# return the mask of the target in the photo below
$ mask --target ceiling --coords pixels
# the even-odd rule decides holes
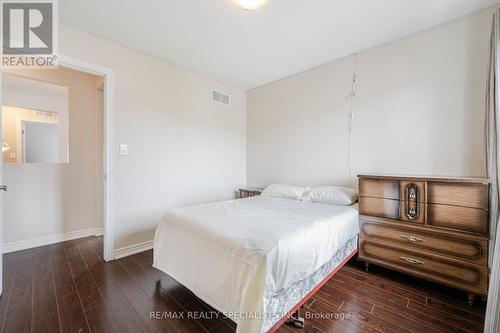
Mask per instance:
[[[247,11],[238,6],[237,0],[150,0],[146,1],[128,0],[65,0],[59,2],[61,20],[66,23],[97,35],[156,56],[177,65],[187,68],[236,87],[248,89],[285,77],[336,59],[419,31],[498,3],[500,0],[267,0],[265,5],[255,11]]]

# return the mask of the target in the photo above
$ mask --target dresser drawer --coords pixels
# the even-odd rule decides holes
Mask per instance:
[[[400,201],[398,200],[387,199],[367,197],[359,197],[359,213],[362,215],[366,215],[386,218],[393,219],[399,219],[400,213]]]
[[[482,295],[487,295],[487,282],[488,276],[487,267],[483,266],[466,263],[462,261],[444,257],[424,252],[418,252],[411,248],[390,242],[377,240],[360,236],[359,257],[363,260],[419,277],[465,290]]]
[[[361,178],[359,181],[359,196],[362,197],[383,198],[387,199],[400,200],[400,184],[399,180],[378,179],[368,178]]]
[[[421,250],[441,255],[449,256],[476,264],[483,265],[487,265],[487,258],[488,242],[487,237],[467,235],[450,231],[434,230],[430,228],[409,225],[405,223],[399,223],[390,221],[386,222],[367,218],[360,218],[361,229],[359,234],[362,236],[395,242],[416,250]]]
[[[428,203],[427,208],[427,217],[426,224],[432,226],[447,228],[486,235],[488,234],[488,211],[483,209],[449,205]]]
[[[429,182],[427,190],[427,202],[433,204],[440,204],[466,207],[484,209],[488,209],[488,194],[489,188],[488,184],[453,183],[445,182]]]

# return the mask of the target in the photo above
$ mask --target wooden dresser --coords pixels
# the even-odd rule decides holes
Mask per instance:
[[[367,269],[371,263],[467,291],[469,295],[469,303],[472,304],[476,295],[486,296],[488,285],[488,206],[489,184],[488,179],[470,178],[415,177],[384,175],[359,175],[359,201],[360,223],[359,258],[364,261]]]

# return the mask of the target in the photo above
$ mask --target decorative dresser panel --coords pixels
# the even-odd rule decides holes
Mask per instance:
[[[372,263],[467,291],[469,295],[469,301],[473,302],[475,295],[486,296],[488,285],[488,207],[489,180],[479,178],[451,178],[378,175],[359,175],[360,242],[359,247],[359,258],[365,262],[367,267]]]

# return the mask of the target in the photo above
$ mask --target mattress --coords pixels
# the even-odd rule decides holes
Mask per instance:
[[[296,283],[309,277],[330,261],[347,242],[357,236],[359,229],[357,208],[350,206],[340,206],[262,196],[243,199],[202,204],[174,209],[167,213],[156,230],[154,244],[154,266],[174,278],[211,306],[228,316],[238,324],[236,332],[261,333],[269,322],[266,307],[273,296],[292,287]]]

